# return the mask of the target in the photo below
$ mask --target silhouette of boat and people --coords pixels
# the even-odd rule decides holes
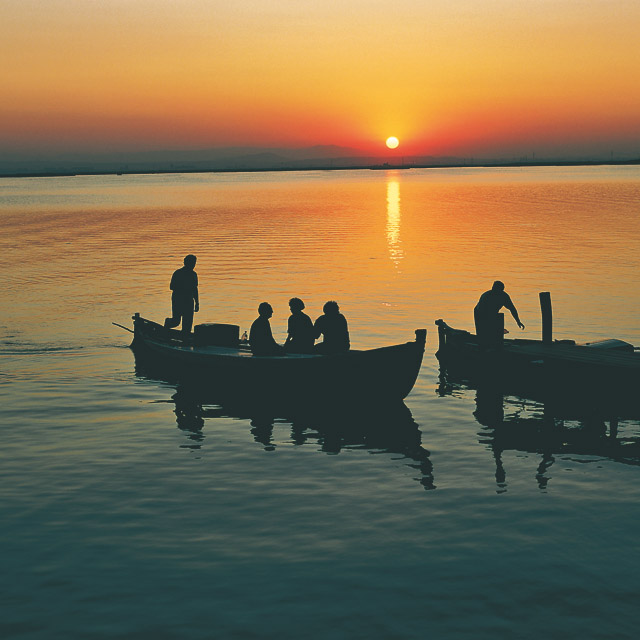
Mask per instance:
[[[504,406],[509,390],[480,371],[478,387],[465,373],[461,378],[441,360],[440,396],[450,395],[458,385],[477,389],[475,418],[484,428],[480,438],[490,444],[496,460],[496,480],[499,491],[506,490],[506,474],[502,460],[503,451],[510,450],[533,452],[543,449],[543,455],[536,476],[540,489],[546,488],[555,455],[576,453],[601,456],[630,464],[640,464],[640,443],[636,437],[618,438],[618,419],[626,413],[608,393],[582,395],[567,408],[567,386],[557,389],[554,395],[544,395],[542,415],[505,416]],[[378,393],[374,404],[354,404],[351,394],[347,396],[338,414],[332,413],[332,422],[311,412],[300,396],[295,415],[289,415],[292,441],[301,445],[314,432],[326,452],[337,452],[344,446],[364,445],[404,454],[420,472],[420,482],[428,489],[435,488],[429,452],[422,447],[419,429],[403,402],[388,405],[386,413],[380,413],[382,394]],[[298,296],[290,300],[286,342],[279,344],[274,338],[270,322],[274,312],[270,302],[260,302],[257,316],[251,326],[248,342],[252,354],[258,358],[248,358],[249,363],[273,367],[263,356],[298,354],[305,355],[350,353],[350,337],[348,323],[337,302],[330,300],[324,304],[322,314],[314,322],[305,311],[305,304]],[[266,448],[274,448],[273,431],[276,416],[284,415],[281,410],[264,404],[262,395],[249,395],[256,405],[247,405],[246,395],[235,408],[235,394],[222,403],[223,394],[213,402],[199,393],[193,379],[177,376],[177,394],[173,398],[178,426],[190,434],[191,446],[200,447],[203,437],[204,418],[225,415],[250,416],[254,439]],[[190,254],[184,258],[183,265],[173,273],[170,282],[172,315],[156,330],[168,332],[180,325],[184,345],[173,348],[178,355],[188,352],[194,315],[199,310],[198,277],[195,271],[197,256]],[[500,314],[502,308],[508,309],[520,330],[525,328],[503,282],[496,280],[491,288],[481,295],[474,309],[477,344],[483,352],[493,352],[499,344],[498,334],[503,332],[504,324]],[[424,341],[410,357],[415,361],[409,382],[391,396],[404,399],[415,381],[424,349]],[[578,420],[582,428],[566,430],[560,422],[566,418]],[[264,382],[273,369],[261,368],[256,374],[259,381]],[[516,397],[531,397],[531,388],[526,381]],[[374,419],[361,413],[374,407],[380,415]],[[330,428],[336,415],[344,415],[338,428]],[[197,377],[196,381],[209,388],[209,378]],[[148,322],[138,318],[142,335]],[[636,417],[636,403],[627,417]],[[332,378],[322,368],[322,380]],[[358,356],[358,351],[351,351],[349,358]],[[154,369],[151,378],[159,377]],[[297,396],[289,393],[288,401]],[[178,369],[171,367],[172,376]],[[304,374],[305,386],[310,386]]]
[[[294,297],[289,300],[290,315],[288,319],[287,338],[283,345],[278,344],[273,335],[270,322],[274,310],[269,302],[261,302],[258,307],[258,316],[251,325],[248,341],[253,354],[257,356],[268,356],[288,354],[337,354],[350,351],[350,340],[347,320],[340,310],[338,303],[332,300],[325,303],[322,315],[318,317],[314,323],[304,311],[306,305],[300,298]],[[184,258],[182,267],[174,271],[170,282],[172,310],[172,316],[165,319],[164,326],[167,330],[181,325],[182,338],[188,340],[193,326],[194,313],[199,311],[198,277],[195,268],[197,257],[190,253]],[[322,336],[322,342],[314,344]]]
[[[351,349],[349,325],[337,302],[331,299],[324,304],[322,313],[314,322],[305,311],[305,304],[299,296],[290,298],[286,341],[281,345],[274,337],[271,325],[274,309],[268,301],[261,302],[247,339],[240,339],[238,325],[199,324],[192,333],[194,314],[199,311],[198,275],[195,270],[197,256],[190,254],[183,259],[183,266],[173,272],[170,283],[172,316],[165,319],[163,326],[134,314],[134,330],[123,327],[134,334],[133,347],[170,366],[181,367],[192,375],[205,375],[210,384],[249,388],[256,393],[306,397],[358,396],[378,400],[382,398],[404,399],[412,389],[419,373],[425,348],[426,329],[417,329],[415,341],[364,350]],[[440,362],[454,369],[495,379],[518,380],[525,390],[557,386],[565,391],[577,388],[606,389],[606,394],[622,399],[622,407],[637,408],[635,389],[640,378],[640,355],[632,344],[614,338],[580,345],[571,339],[553,340],[550,293],[541,291],[542,340],[505,340],[503,307],[508,309],[520,330],[525,326],[503,282],[497,279],[488,291],[483,292],[473,310],[476,334],[450,327],[442,320],[437,320],[439,345],[436,355]]]

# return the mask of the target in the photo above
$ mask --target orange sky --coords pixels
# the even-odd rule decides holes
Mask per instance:
[[[640,2],[633,0],[245,0],[233,3],[223,0],[3,0],[0,23],[0,62],[2,86],[0,105],[0,146],[8,150],[47,148],[168,148],[334,144],[384,153],[384,139],[393,134],[402,141],[397,153],[435,155],[618,153],[640,157]]]

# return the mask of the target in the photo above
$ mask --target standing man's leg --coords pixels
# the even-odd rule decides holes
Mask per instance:
[[[165,319],[164,326],[166,328],[173,328],[177,327],[180,323],[182,314],[180,306],[179,301],[172,296],[172,317]]]
[[[489,346],[487,345],[486,326],[486,319],[476,306],[474,309],[474,321],[476,332],[476,334],[479,346],[484,347]]]
[[[190,334],[193,323],[194,313],[194,308],[192,302],[190,308],[184,308],[181,310],[182,320],[182,330],[184,334]]]
[[[497,341],[495,336],[497,323],[496,321],[491,315],[487,314],[477,313],[475,317],[476,333],[479,346],[483,348],[490,348],[496,346]]]

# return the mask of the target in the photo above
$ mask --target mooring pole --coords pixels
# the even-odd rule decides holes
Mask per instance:
[[[539,295],[542,318],[542,340],[543,344],[551,344],[553,341],[553,319],[550,292],[540,292]]]
[[[434,322],[438,326],[439,348],[438,346],[439,351],[444,349],[446,346],[446,333],[445,324],[442,319],[439,319]],[[426,342],[426,336],[425,339]]]

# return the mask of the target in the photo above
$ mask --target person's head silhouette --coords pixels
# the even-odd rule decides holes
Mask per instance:
[[[305,307],[304,303],[300,298],[294,297],[289,300],[289,305],[291,312],[302,311]]]
[[[188,254],[184,259],[183,262],[185,267],[192,269],[195,267],[197,260],[196,256],[192,254]]]
[[[326,302],[323,307],[323,312],[327,315],[337,315],[339,312],[339,306],[337,302],[332,300]]]
[[[492,290],[495,291],[504,291],[505,287],[504,283],[498,280],[495,280],[492,286]]]
[[[258,308],[258,312],[261,317],[263,317],[270,318],[273,314],[273,310],[271,306],[268,302],[261,302]]]

